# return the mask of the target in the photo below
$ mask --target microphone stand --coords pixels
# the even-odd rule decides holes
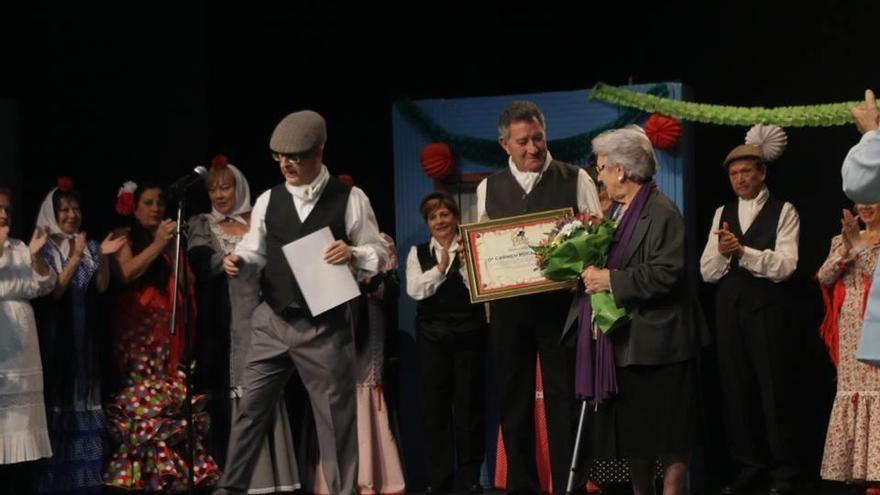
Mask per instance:
[[[185,243],[184,238],[186,234],[183,218],[186,198],[185,188],[175,191],[178,196],[177,221],[175,234],[176,240],[174,268],[174,288],[172,298],[172,310],[170,334],[175,337],[178,318],[178,299],[179,289],[182,281],[184,289],[182,297],[183,342],[182,360],[184,376],[185,399],[182,413],[186,421],[187,428],[186,443],[186,460],[188,467],[187,493],[194,494],[194,432],[192,402],[191,352],[190,346],[189,323],[190,317],[188,299],[188,271],[184,260],[185,254],[183,248]],[[183,264],[184,269],[180,270]]]

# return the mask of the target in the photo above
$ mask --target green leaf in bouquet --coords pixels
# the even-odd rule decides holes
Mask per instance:
[[[591,294],[591,300],[593,315],[596,324],[603,333],[607,333],[622,324],[630,320],[630,316],[626,309],[618,307],[615,303],[613,297],[610,292],[601,292],[599,293]]]
[[[544,276],[553,281],[566,281],[578,278],[583,271],[584,267],[584,260],[581,256],[578,248],[579,244],[577,238],[564,241],[545,257],[545,265],[543,271]]]

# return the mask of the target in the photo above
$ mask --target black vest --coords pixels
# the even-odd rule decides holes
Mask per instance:
[[[436,334],[444,334],[470,331],[479,329],[486,325],[485,311],[483,304],[471,304],[468,291],[465,285],[464,280],[459,272],[460,264],[458,256],[452,256],[449,269],[446,276],[446,281],[439,286],[433,295],[417,302],[417,315],[416,322],[418,331]],[[429,243],[424,243],[417,246],[417,255],[423,273],[437,266],[437,261],[431,252]]]
[[[488,177],[486,189],[486,211],[488,215],[492,219],[562,208],[571,207],[576,214],[578,212],[577,195],[577,188],[579,168],[563,162],[553,160],[548,167],[530,193],[526,194],[513,175],[509,167]]]
[[[307,306],[296,280],[282,252],[282,246],[328,226],[336,240],[341,239],[348,243],[345,226],[345,214],[351,188],[331,176],[319,199],[304,223],[300,219],[293,202],[293,198],[283,183],[272,188],[265,218],[266,240],[266,264],[262,276],[262,293],[265,300],[274,311],[280,314],[282,310],[295,302],[305,310]]]
[[[749,312],[767,305],[783,303],[786,299],[786,282],[773,282],[767,279],[756,277],[738,265],[738,257],[733,257],[727,274],[719,281],[716,293],[718,307],[733,305]],[[723,208],[718,228],[720,229],[724,222],[728,223],[730,232],[740,239],[741,244],[757,250],[775,249],[778,224],[784,202],[776,200],[770,196],[763,206],[746,233],[742,232],[738,214],[738,199],[726,204]]]

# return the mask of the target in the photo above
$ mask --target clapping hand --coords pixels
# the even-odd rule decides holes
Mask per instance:
[[[101,255],[112,255],[119,251],[123,245],[125,245],[128,240],[127,235],[123,234],[115,238],[113,233],[110,233],[102,242],[100,246]]]
[[[36,256],[42,248],[46,243],[48,239],[48,232],[46,228],[37,227],[34,232],[30,241],[29,246],[29,250],[32,257]]]
[[[437,265],[437,268],[440,272],[445,274],[450,262],[450,256],[448,247],[442,247],[441,249],[440,258]]]
[[[723,222],[721,229],[714,232],[718,237],[718,249],[719,253],[728,258],[734,255],[741,256],[744,249],[735,235],[730,232],[728,222]]]
[[[71,253],[71,258],[81,259],[85,251],[87,243],[87,237],[86,233],[81,231],[75,236],[73,243],[73,249]]]
[[[848,258],[855,251],[859,251],[877,246],[880,239],[873,241],[861,233],[858,221],[858,216],[851,213],[849,209],[844,209],[842,218],[841,239],[842,243],[837,253],[844,258]]]

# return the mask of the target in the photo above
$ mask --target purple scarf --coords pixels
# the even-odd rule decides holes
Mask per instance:
[[[592,334],[592,308],[590,296],[583,294],[580,299],[578,315],[578,329],[576,349],[575,388],[576,399],[582,400],[600,402],[617,393],[617,384],[613,345],[608,335],[601,331],[597,332],[594,350]],[[651,181],[642,185],[621,219],[616,230],[611,244],[607,268],[611,270],[620,268],[623,263],[623,258],[639,219],[649,196],[657,185]]]

